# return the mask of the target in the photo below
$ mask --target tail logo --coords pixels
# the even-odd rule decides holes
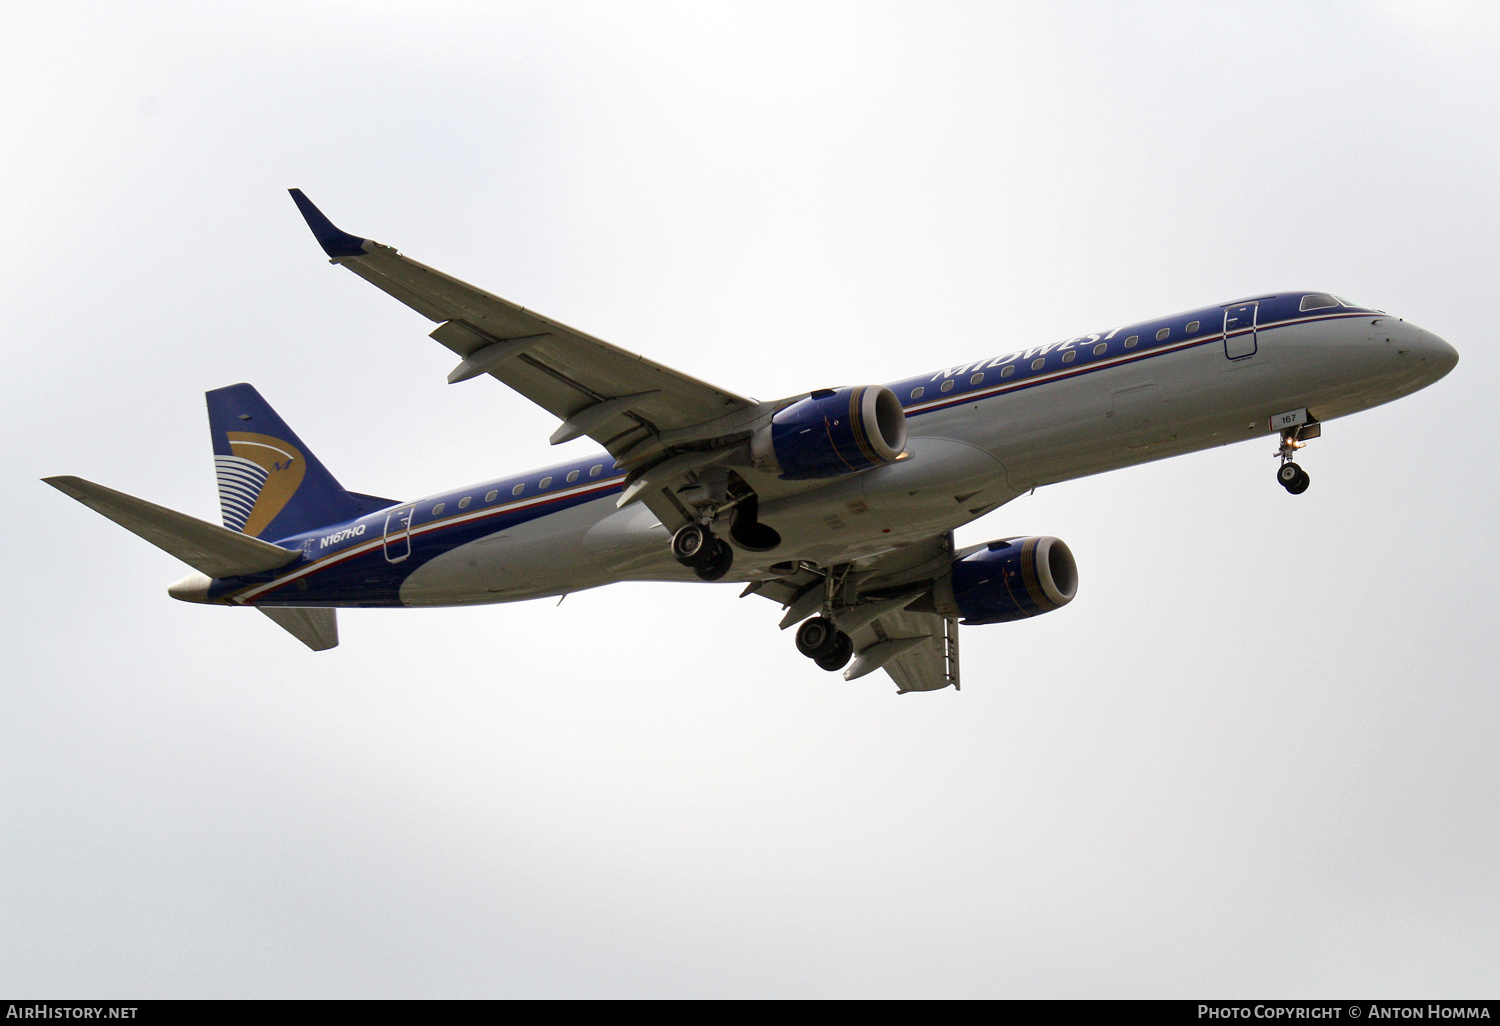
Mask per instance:
[[[215,457],[215,464],[223,520],[226,526],[252,536],[258,536],[286,506],[302,482],[306,464],[302,453],[286,441],[270,436],[246,432],[227,432],[232,455]]]

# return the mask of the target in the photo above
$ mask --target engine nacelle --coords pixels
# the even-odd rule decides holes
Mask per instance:
[[[893,391],[884,386],[859,386],[820,390],[776,413],[754,438],[753,449],[758,462],[787,480],[802,480],[843,476],[890,463],[898,458],[906,445],[907,431],[904,409]]]
[[[1027,537],[994,541],[954,561],[952,568],[953,599],[965,625],[1001,623],[1034,616],[1057,609],[1074,599],[1077,587],[1077,569],[1074,557],[1064,542],[1054,537]]]

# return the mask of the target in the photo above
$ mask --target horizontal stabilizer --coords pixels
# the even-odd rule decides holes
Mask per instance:
[[[313,651],[324,651],[335,647],[339,644],[335,608],[272,607],[257,607],[269,618],[295,637]]]
[[[236,576],[279,568],[298,558],[301,553],[157,505],[73,476],[57,476],[42,480],[210,577],[217,578]]]

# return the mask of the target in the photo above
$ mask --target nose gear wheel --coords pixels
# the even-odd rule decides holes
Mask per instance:
[[[1307,472],[1295,463],[1290,461],[1283,464],[1277,471],[1277,480],[1290,494],[1297,495],[1306,491],[1310,483],[1310,477]]]

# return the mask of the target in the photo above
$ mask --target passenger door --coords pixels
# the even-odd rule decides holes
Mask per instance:
[[[408,558],[411,552],[410,532],[415,509],[414,504],[400,508],[387,515],[384,538],[384,553],[388,562],[398,563]]]
[[[1258,303],[1253,302],[1225,308],[1224,331],[1224,346],[1225,356],[1231,360],[1240,360],[1252,357],[1257,354],[1257,341],[1256,322],[1258,310]]]

